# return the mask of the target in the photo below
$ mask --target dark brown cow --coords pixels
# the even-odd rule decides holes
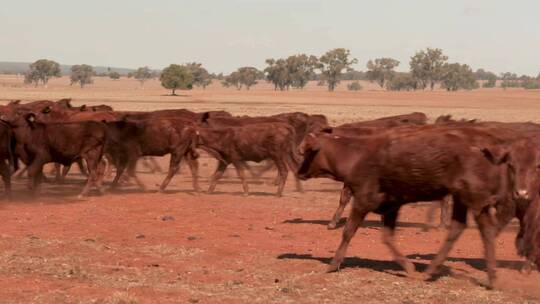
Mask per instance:
[[[467,213],[469,209],[473,212],[484,242],[490,286],[496,282],[495,267],[494,238],[515,214],[515,206],[513,198],[513,186],[507,176],[506,155],[499,157],[499,145],[505,143],[506,139],[497,137],[496,134],[473,128],[434,128],[405,134],[386,134],[364,139],[340,137],[336,138],[332,135],[308,136],[302,146],[304,153],[304,160],[299,170],[299,178],[329,177],[343,182],[349,186],[354,196],[354,203],[343,232],[342,241],[327,271],[338,270],[350,241],[366,215],[370,212],[381,214],[384,226],[383,233],[384,242],[390,249],[398,263],[409,273],[414,273],[414,266],[397,250],[393,239],[398,213],[401,206],[410,202],[438,200],[449,194],[453,197],[453,221],[446,241],[441,249],[426,271],[426,276],[431,276],[444,261],[448,253],[466,226]],[[365,153],[357,153],[361,149]]]
[[[10,127],[6,123],[0,122],[0,174],[3,180],[5,191],[5,196],[9,198],[11,197],[11,172],[14,166],[13,147],[13,135]]]
[[[117,169],[117,171],[111,187],[115,187],[126,168],[129,176],[133,177],[142,188],[145,188],[143,184],[135,175],[135,167],[138,159],[143,156],[163,156],[167,154],[171,154],[170,164],[167,176],[162,183],[160,187],[160,191],[164,191],[172,178],[179,170],[181,159],[185,156],[192,172],[194,190],[199,192],[198,177],[198,165],[196,161],[197,154],[194,150],[196,135],[194,125],[188,121],[176,118],[155,118],[146,120],[132,121],[119,121],[107,123],[107,133],[108,141],[104,152],[110,156]]]
[[[264,160],[272,160],[275,164],[278,170],[279,181],[277,195],[281,196],[285,185],[288,174],[288,168],[295,173],[297,166],[297,160],[295,154],[295,145],[294,141],[295,135],[294,129],[289,125],[285,123],[277,122],[279,123],[266,123],[250,124],[239,127],[234,127],[212,128],[204,127],[198,129],[199,134],[197,142],[197,146],[207,152],[218,160],[218,166],[211,180],[208,192],[212,193],[216,186],[217,182],[222,176],[225,170],[229,164],[233,164],[243,185],[244,195],[249,195],[248,187],[244,173],[244,162],[249,161],[260,162]]]
[[[17,142],[16,152],[28,167],[29,185],[34,194],[38,192],[44,164],[52,162],[68,165],[80,158],[84,159],[88,165],[89,177],[79,197],[87,194],[93,184],[102,193],[100,175],[98,171],[99,163],[102,157],[106,138],[106,126],[102,123],[89,121],[72,123],[40,123],[35,121],[35,114],[29,113],[22,116],[7,117],[3,114],[2,119],[9,124],[12,129]]]
[[[296,135],[294,140],[296,144],[300,144],[306,134],[328,126],[327,120],[324,115],[311,115],[300,112],[293,112],[291,113],[284,113],[271,116],[258,116],[254,117],[246,116],[237,116],[233,117],[219,116],[210,116],[210,113],[203,115],[201,121],[202,124],[216,128],[225,127],[236,127],[253,124],[266,123],[286,123],[293,127]]]

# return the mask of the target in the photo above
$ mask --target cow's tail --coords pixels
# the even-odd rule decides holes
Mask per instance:
[[[8,143],[7,147],[8,157],[8,163],[9,169],[11,174],[15,172],[18,168],[15,157],[15,153],[14,150],[16,146],[15,135],[14,137],[13,132],[10,127],[9,129],[8,127],[7,137],[8,135]]]
[[[293,171],[293,172],[296,177],[301,161],[301,157],[298,152],[298,147],[296,143],[296,141],[291,139],[289,142],[290,142],[290,147],[286,157],[286,160],[291,171]]]

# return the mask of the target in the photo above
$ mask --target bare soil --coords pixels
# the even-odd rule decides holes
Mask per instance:
[[[326,225],[338,203],[340,184],[326,179],[311,180],[304,183],[306,193],[294,192],[294,181],[290,178],[283,198],[275,197],[274,172],[269,172],[260,179],[250,179],[251,195],[244,198],[234,170],[229,170],[213,195],[193,193],[188,172],[184,167],[164,194],[155,191],[141,192],[135,185],[127,184],[117,191],[80,200],[75,199],[84,179],[75,168],[64,185],[46,184],[38,197],[33,198],[26,192],[26,179],[15,180],[15,198],[9,202],[4,199],[0,204],[0,303],[375,303],[540,303],[540,274],[522,275],[519,270],[523,264],[513,245],[518,223],[512,222],[497,240],[498,272],[502,286],[496,291],[486,291],[482,243],[473,222],[456,245],[438,278],[430,283],[406,277],[381,241],[379,216],[370,215],[353,240],[341,272],[328,274],[324,272],[340,241],[341,229],[328,231]],[[274,92],[268,85],[260,85],[247,92],[213,86],[205,90],[183,91],[184,96],[173,97],[156,82],[147,82],[143,88],[133,80],[96,79],[95,84],[84,89],[69,86],[66,78],[53,80],[48,88],[23,87],[19,78],[2,76],[0,80],[0,100],[20,99],[27,100],[73,97],[75,104],[108,103],[117,109],[146,110],[165,108],[222,109],[238,114],[269,114],[297,110],[328,115],[334,123],[423,110],[431,116],[449,113],[462,117],[507,121],[535,121],[540,105],[540,92],[519,90],[480,90],[468,92],[382,92],[365,83],[366,91],[328,93],[312,84],[304,91]],[[422,231],[429,203],[419,203],[405,207],[399,218],[398,245],[415,263],[418,271],[425,269],[446,236],[444,229]],[[141,166],[139,174],[150,189],[156,189],[165,174],[151,173]],[[215,166],[215,160],[203,157],[201,168],[201,186],[206,187]],[[167,158],[159,160],[166,169]]]

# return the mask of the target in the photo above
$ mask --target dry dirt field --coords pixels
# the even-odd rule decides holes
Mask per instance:
[[[540,275],[536,272],[526,276],[519,273],[522,262],[515,252],[514,243],[517,223],[512,222],[497,240],[498,272],[502,287],[495,291],[486,291],[482,244],[473,222],[455,247],[439,277],[432,283],[406,278],[381,241],[379,217],[370,215],[353,240],[341,272],[327,275],[324,271],[340,240],[341,230],[328,231],[325,227],[338,202],[340,184],[323,179],[304,182],[306,193],[294,192],[294,183],[290,177],[283,199],[273,196],[276,189],[272,184],[275,172],[269,172],[260,180],[249,179],[252,195],[244,198],[234,170],[229,170],[213,195],[193,193],[186,168],[173,180],[165,194],[154,191],[165,174],[151,173],[141,166],[139,173],[151,191],[143,192],[130,183],[104,196],[92,196],[83,200],[75,199],[84,178],[74,169],[64,185],[46,184],[38,199],[32,199],[26,191],[25,180],[15,180],[15,198],[9,202],[3,199],[0,205],[0,303],[535,303],[540,302]],[[153,80],[142,87],[134,80],[96,79],[94,84],[84,89],[70,86],[66,78],[52,80],[47,88],[24,87],[20,77],[0,75],[0,103],[14,99],[31,100],[72,97],[75,104],[108,104],[119,110],[151,110],[167,108],[187,108],[197,111],[222,109],[237,114],[262,115],[290,111],[301,111],[326,114],[334,124],[416,111],[426,112],[431,118],[447,113],[460,117],[507,121],[540,121],[540,91],[490,89],[467,92],[383,92],[366,82],[361,92],[348,92],[341,88],[334,94],[312,84],[304,91],[274,92],[270,86],[263,84],[246,91],[224,89],[216,84],[205,90],[182,92],[183,96],[171,96]],[[428,203],[419,203],[404,208],[399,218],[398,245],[415,263],[418,271],[424,270],[444,239],[444,229],[422,232]],[[201,186],[205,187],[216,162],[203,156],[201,168]],[[166,169],[166,158],[160,163]]]

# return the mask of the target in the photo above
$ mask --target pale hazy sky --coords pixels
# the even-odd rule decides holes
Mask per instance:
[[[94,0],[88,1],[66,0],[0,0],[0,61],[33,61],[40,58],[49,58],[64,64],[86,64],[132,68],[147,65],[153,68],[162,68],[170,63],[201,62],[212,72],[229,72],[241,66],[264,67],[265,58],[289,56],[298,53],[319,55],[332,48],[341,47],[348,48],[359,61],[356,69],[365,69],[366,60],[378,57],[392,57],[401,61],[400,71],[408,69],[409,58],[415,51],[429,46],[442,48],[452,61],[466,63],[475,68],[483,68],[497,72],[511,71],[520,74],[537,75],[540,70],[540,0],[385,0],[364,1],[360,0],[291,0],[183,0]]]

